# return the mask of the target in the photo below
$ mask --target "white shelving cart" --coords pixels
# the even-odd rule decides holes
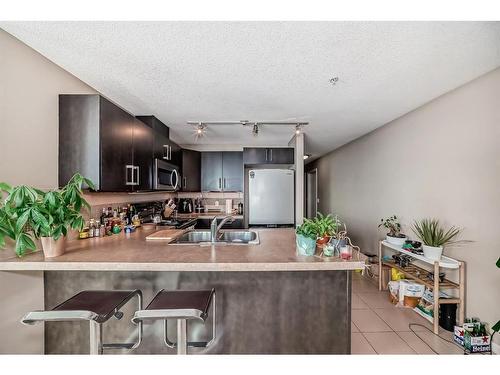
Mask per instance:
[[[422,255],[415,254],[396,245],[388,243],[387,241],[380,241],[379,246],[379,290],[386,290],[387,286],[383,280],[385,271],[394,268],[403,273],[408,278],[416,281],[424,285],[432,290],[434,299],[433,307],[434,311],[433,326],[434,333],[438,335],[439,329],[439,308],[440,304],[450,304],[454,303],[458,304],[458,320],[460,325],[463,324],[465,316],[465,262],[454,259],[443,255],[440,261],[435,261]],[[423,268],[413,264],[403,268],[391,261],[383,261],[383,249],[386,249],[404,254],[432,266],[434,276],[432,281],[428,276],[431,272]],[[458,270],[459,278],[458,284],[447,279],[440,281],[439,274],[441,268]],[[451,289],[458,290],[458,298],[439,298],[439,291],[443,289]]]

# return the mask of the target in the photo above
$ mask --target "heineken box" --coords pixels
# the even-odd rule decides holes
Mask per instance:
[[[464,328],[461,326],[454,326],[454,333],[453,340],[458,344],[463,347],[464,345]]]
[[[464,331],[464,327],[458,326],[454,326],[454,341],[465,348],[467,350],[472,353],[490,352],[491,348],[490,335],[472,336],[471,332],[466,329]],[[466,326],[467,322],[463,325]]]

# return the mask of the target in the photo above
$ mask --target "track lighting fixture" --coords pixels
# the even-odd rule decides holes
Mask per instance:
[[[209,121],[205,122],[195,121],[188,121],[187,124],[195,127],[195,133],[197,138],[203,136],[207,126],[218,125],[233,125],[252,126],[252,133],[254,136],[258,136],[260,130],[260,126],[281,126],[286,125],[295,127],[294,135],[298,135],[302,133],[302,127],[309,124],[306,122],[300,122],[278,121],[260,121],[252,122],[248,120],[242,120],[238,121]]]

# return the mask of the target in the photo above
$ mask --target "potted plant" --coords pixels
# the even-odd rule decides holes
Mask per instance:
[[[415,221],[412,228],[413,231],[422,242],[422,246],[425,258],[426,257],[433,260],[440,260],[441,258],[444,246],[454,242],[453,239],[460,233],[460,229],[452,226],[446,232],[442,227],[437,219],[424,219],[419,221]]]
[[[336,222],[331,214],[327,215],[326,216],[318,212],[317,216],[312,220],[316,233],[317,237],[316,241],[318,245],[323,245],[330,241],[331,236],[333,235],[336,229]]]
[[[396,214],[385,219],[381,219],[381,221],[378,227],[384,227],[389,231],[386,235],[386,241],[390,243],[395,245],[402,246],[405,242],[407,238],[404,234],[400,233],[401,229],[401,225],[397,219]]]
[[[45,192],[25,185],[21,185],[13,188],[4,183],[0,183],[0,194],[7,194],[4,201],[0,203],[0,247],[5,247],[5,236],[15,241],[15,253],[19,256],[23,256],[28,252],[37,250],[34,240],[40,238],[45,257],[54,257],[64,254],[66,237],[69,228],[81,231],[84,225],[84,220],[80,212],[82,207],[91,208],[82,195],[82,185],[85,184],[94,189],[93,183],[79,174],[75,174],[63,189]]]
[[[310,256],[314,255],[316,250],[316,241],[317,237],[316,226],[312,220],[308,219],[304,219],[304,223],[296,228],[296,239],[297,251],[299,255],[303,255]]]

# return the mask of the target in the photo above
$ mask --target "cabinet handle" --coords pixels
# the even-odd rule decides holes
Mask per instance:
[[[273,151],[274,150],[270,149],[270,161],[274,160],[273,159],[272,153]]]
[[[134,185],[134,172],[135,166],[131,165],[126,165],[126,180],[125,185],[132,186],[130,185]],[[129,178],[129,171],[130,173],[130,181]]]
[[[135,184],[136,186],[140,185],[140,167],[138,166],[135,167],[137,173],[136,176]]]
[[[168,159],[170,162],[171,158],[171,149],[172,149],[170,145],[168,147]]]
[[[226,189],[226,178],[224,178],[223,181],[223,188]]]
[[[183,178],[184,184],[184,188],[188,187],[187,186],[187,178],[185,177]]]
[[[268,149],[265,149],[265,156],[267,162],[268,160]]]
[[[168,145],[163,145],[163,154],[162,158],[165,160],[168,160]]]
[[[219,185],[219,190],[222,189],[222,179],[220,178],[218,179]]]

